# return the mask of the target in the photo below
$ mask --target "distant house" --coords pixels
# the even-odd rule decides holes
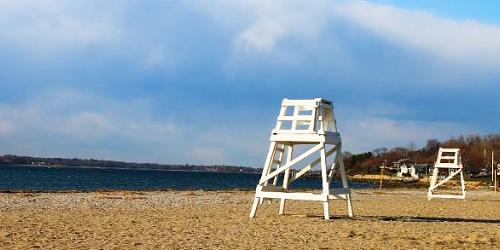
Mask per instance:
[[[400,165],[399,170],[397,173],[397,177],[402,178],[400,179],[406,182],[415,181],[416,181],[420,178],[419,177],[416,170],[414,166],[414,164],[407,163],[403,163],[405,164]]]
[[[422,177],[426,176],[432,173],[433,168],[432,165],[428,164],[418,164],[413,161],[414,160],[406,159],[401,159],[393,163],[393,167],[397,172],[396,171],[396,176],[407,182],[411,181],[415,181]]]

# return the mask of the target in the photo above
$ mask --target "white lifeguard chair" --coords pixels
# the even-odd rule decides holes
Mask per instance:
[[[466,195],[464,179],[463,174],[463,166],[461,160],[460,149],[456,148],[440,148],[438,153],[438,157],[434,166],[433,174],[430,181],[430,186],[428,190],[428,199],[430,200],[433,198],[446,198],[465,199]],[[435,189],[453,178],[460,175],[461,187],[461,194],[434,194]],[[438,180],[440,169],[447,169],[448,176],[442,180],[438,182]]]
[[[342,155],[342,147],[340,134],[337,130],[336,121],[334,117],[332,102],[320,98],[304,100],[290,100],[285,98],[282,103],[276,126],[273,130],[270,138],[271,142],[260,180],[257,185],[254,199],[250,214],[251,218],[255,217],[258,205],[263,203],[263,199],[280,199],[279,214],[283,214],[286,200],[322,201],[325,221],[330,218],[329,209],[329,200],[334,199],[342,199],[346,200],[348,213],[351,218],[353,215],[351,197],[351,190],[348,185]],[[322,192],[318,193],[294,192],[289,191],[290,184],[318,165],[321,167]],[[343,188],[330,189],[330,184],[334,176],[334,170],[338,168]],[[294,148],[300,145],[313,146],[303,153],[295,157],[293,156]],[[302,166],[301,170],[292,171],[296,173],[291,177],[292,167],[299,167]],[[319,156],[314,158],[313,154],[319,151]],[[330,166],[327,162],[333,158]],[[280,185],[277,180],[281,179]]]

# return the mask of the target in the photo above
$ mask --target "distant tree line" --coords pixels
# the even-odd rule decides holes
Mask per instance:
[[[434,164],[439,147],[460,148],[462,157],[462,161],[468,173],[477,173],[480,169],[491,166],[491,151],[494,150],[496,155],[495,160],[500,159],[500,134],[491,134],[482,136],[475,134],[471,135],[463,135],[443,141],[436,139],[429,139],[423,148],[417,149],[415,143],[411,142],[405,147],[396,147],[391,149],[383,148],[378,148],[371,151],[359,154],[352,154],[348,152],[345,156],[345,164],[350,174],[361,173],[377,173],[382,164],[391,164],[401,159],[410,159],[421,164]]]
[[[436,139],[429,139],[423,148],[417,149],[415,143],[411,142],[405,147],[396,147],[389,149],[383,147],[375,149],[370,152],[355,154],[348,152],[344,152],[344,160],[347,172],[352,175],[359,173],[374,174],[379,172],[379,168],[383,163],[389,166],[393,163],[401,159],[409,159],[421,164],[433,164],[436,159],[439,147],[461,148],[462,160],[467,172],[472,173],[477,173],[481,169],[490,166],[491,160],[491,151],[494,150],[497,155],[495,159],[500,159],[500,134],[491,134],[482,136],[475,134],[471,135],[463,135],[443,141]],[[0,156],[0,165],[34,165],[67,166],[114,168],[141,169],[152,169],[176,171],[231,172],[256,173],[261,173],[262,168],[255,168],[238,166],[218,165],[203,165],[142,163],[89,159],[83,159],[47,158],[24,156],[8,155]]]
[[[169,164],[143,163],[137,163],[116,161],[89,159],[79,159],[75,158],[71,159],[59,158],[48,158],[12,155],[4,155],[0,157],[0,165],[21,165],[54,166],[90,167],[109,168],[141,169],[161,170],[178,171],[192,171],[215,172],[235,172],[254,173],[260,171],[257,169],[248,167],[221,165],[211,165]]]

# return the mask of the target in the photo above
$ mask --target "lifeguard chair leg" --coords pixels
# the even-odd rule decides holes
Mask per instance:
[[[322,185],[323,191],[322,193],[325,197],[323,202],[324,218],[325,220],[329,220],[330,216],[329,211],[329,198],[330,186],[328,180],[327,164],[326,159],[326,149],[324,144],[322,144],[322,148],[320,149],[321,159],[321,169]]]
[[[428,200],[430,201],[432,199],[433,191],[435,184],[436,184],[439,170],[438,168],[434,168],[433,170],[433,174],[432,174],[430,182],[430,186],[428,190]]]
[[[461,176],[460,175],[461,181],[461,189],[464,201],[466,196],[465,184],[464,180],[463,169],[462,169],[460,174]]]
[[[265,177],[267,175],[271,173],[272,169],[273,162],[276,150],[277,144],[276,142],[271,142],[266,159],[264,166],[263,172],[261,176],[261,179]],[[259,204],[263,204],[264,198],[261,197],[259,200]],[[264,185],[264,186],[267,185],[268,182],[267,181]]]
[[[276,147],[276,142],[271,142],[266,159],[264,166],[264,168],[260,179],[262,180],[268,173],[269,172],[272,165],[272,158],[273,158]],[[254,218],[256,214],[257,206],[263,202],[263,198],[261,197],[257,197],[257,195],[260,190],[262,186],[259,184],[257,184],[256,191],[256,193],[250,214],[250,218]]]
[[[328,198],[325,198],[328,200],[323,202],[324,218],[325,220],[329,220],[330,219],[329,210],[329,205]]]
[[[259,198],[257,197],[255,197],[253,203],[250,214],[250,218],[255,218],[256,214],[257,207],[259,203]]]
[[[346,173],[344,163],[343,161],[342,150],[340,146],[337,153],[338,154],[340,155],[337,157],[337,161],[338,161],[341,178],[343,188],[349,189],[349,191],[346,195],[346,200],[348,213],[349,217],[353,217],[352,199],[351,190],[350,190],[348,185]]]
[[[283,181],[283,185],[284,190],[287,190],[288,188],[290,172],[290,169],[286,169],[284,174]],[[288,147],[287,145],[287,156],[286,161],[287,163],[291,161],[293,156],[293,145],[289,145]],[[286,200],[285,198],[281,198],[280,202],[279,213],[281,216],[284,212],[285,204]]]

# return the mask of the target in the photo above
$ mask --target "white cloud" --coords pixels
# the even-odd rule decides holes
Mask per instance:
[[[7,153],[60,157],[75,157],[126,160],[146,162],[204,164],[253,164],[252,158],[257,153],[260,157],[260,151],[265,152],[267,146],[255,142],[266,139],[267,135],[246,129],[244,134],[240,128],[227,128],[210,124],[201,124],[178,121],[167,117],[155,117],[152,104],[146,99],[116,100],[86,92],[80,92],[74,89],[52,89],[33,98],[17,104],[0,104],[0,152]]]
[[[331,45],[331,34],[351,29],[353,25],[398,46],[434,55],[453,64],[491,64],[495,69],[500,63],[500,27],[473,21],[460,21],[444,18],[428,12],[409,10],[361,1],[351,2],[284,0],[269,1],[265,0],[196,0],[191,2],[192,6],[198,6],[220,23],[224,30],[210,27],[210,31],[223,33],[228,30],[230,34],[218,34],[217,38],[228,38],[236,54],[269,54],[273,58],[284,46],[287,53],[303,54],[313,47],[312,58],[321,64],[321,71],[334,72],[347,64],[337,53],[349,56],[354,47],[342,43]],[[149,151],[143,157],[154,157],[153,161],[199,163],[239,163],[261,166],[268,144],[267,137],[271,128],[248,129],[250,125],[238,125],[233,128],[206,128],[202,125],[180,127],[168,118],[154,120],[152,109],[145,100],[110,100],[103,97],[84,95],[75,91],[64,90],[16,105],[0,104],[0,138],[17,139],[22,134],[47,138],[62,136],[75,152],[82,143],[101,142],[109,137],[124,140],[123,145],[108,148],[121,157],[138,160],[146,159],[138,155],[127,155],[118,147],[134,145]],[[115,15],[112,5],[91,7],[98,2],[45,0],[35,1],[13,1],[0,0],[0,44],[11,43],[44,53],[64,49],[72,49],[112,43],[114,52],[128,54],[117,60],[133,58],[135,64],[148,70],[163,69],[163,65],[171,65],[175,60],[171,56],[184,53],[168,47],[169,39],[175,40],[180,28],[171,28],[179,22],[169,22],[168,19],[183,19],[171,13],[148,18],[146,22],[128,26],[123,25],[137,17],[128,12]],[[367,107],[363,112],[369,116],[339,120],[347,150],[369,150],[379,146],[405,145],[411,140],[421,144],[431,137],[443,138],[471,130],[467,125],[445,122],[397,121],[386,117],[396,114],[410,112],[390,103],[381,106],[374,115]],[[198,61],[200,55],[185,49],[190,57]],[[24,142],[28,146],[37,139],[28,137]],[[374,83],[388,80],[382,77],[374,77]],[[299,95],[304,86],[290,90]],[[96,147],[89,154],[98,155],[100,148]],[[322,49],[335,47],[335,55],[330,54],[331,50]],[[364,60],[362,52],[352,54]],[[348,77],[347,83],[357,82],[344,72]],[[351,77],[355,79],[368,75],[364,73]],[[194,38],[181,33],[183,39]],[[185,26],[192,27],[202,24],[194,23]],[[372,67],[374,58],[367,64]],[[347,25],[338,28],[338,23]],[[271,80],[275,85],[279,80]],[[340,65],[332,65],[331,61]]]
[[[431,53],[453,64],[464,64],[473,65],[478,63],[483,66],[493,63],[495,68],[500,64],[500,27],[471,20],[462,21],[441,17],[431,12],[405,9],[362,1],[357,1],[337,5],[333,10],[336,17],[342,18],[369,31],[374,34],[400,46],[414,48]]]
[[[6,153],[28,154],[46,156],[95,158],[165,163],[216,164],[233,164],[260,167],[264,160],[269,143],[268,138],[271,127],[258,126],[268,123],[253,123],[225,126],[218,123],[198,124],[171,120],[167,117],[162,119],[153,119],[152,109],[147,100],[135,100],[119,101],[66,89],[48,94],[41,93],[39,97],[17,105],[0,104],[0,150]],[[371,109],[356,113],[351,109],[347,109],[347,115],[337,116],[340,131],[343,137],[345,150],[356,152],[368,151],[378,147],[406,146],[411,140],[422,147],[428,138],[446,139],[453,136],[474,131],[474,127],[468,124],[438,121],[434,122],[412,121],[403,121],[385,118],[388,114],[380,109],[389,109],[391,114],[405,112],[389,103],[381,103]],[[243,116],[245,111],[240,111]]]
[[[269,145],[269,137],[270,128],[255,127],[255,123],[251,125],[247,124],[240,124],[237,126],[231,127],[220,125],[216,127],[214,123],[204,128],[203,130],[197,129],[196,137],[189,140],[194,142],[191,149],[193,160],[200,162],[209,162],[221,164],[231,164],[260,167],[263,163],[265,159],[265,154]]]
[[[71,137],[75,137],[81,140],[94,140],[103,137],[109,136],[115,133],[120,130],[116,123],[109,118],[105,115],[101,113],[97,112],[86,111],[83,111],[61,118],[59,127],[51,128],[52,132],[57,133],[61,133]]]
[[[198,147],[200,148],[197,148],[193,149],[192,154],[192,158],[189,160],[196,162],[215,162],[222,163],[227,161],[227,157],[225,151],[219,148]]]
[[[143,69],[148,70],[165,70],[167,66],[168,67],[172,67],[175,65],[174,64],[171,59],[172,59],[172,55],[171,53],[167,55],[165,46],[159,45],[151,45],[144,53],[144,59],[142,65]]]
[[[278,0],[274,1],[258,0],[250,0],[232,1],[220,0],[218,1],[209,1],[209,5],[206,1],[197,1],[193,2],[196,6],[200,6],[211,15],[225,26],[227,22],[237,23],[240,29],[237,33],[234,39],[234,45],[236,49],[244,52],[269,52],[273,51],[281,40],[289,38],[311,41],[315,40],[320,33],[328,17],[328,10],[331,6],[330,2],[325,0],[312,1],[292,0]],[[224,18],[220,16],[230,16],[232,18]],[[221,12],[222,9],[226,11]]]
[[[445,139],[462,134],[466,134],[474,130],[470,125],[459,123],[435,121],[437,122],[413,121],[401,121],[379,117],[356,117],[355,119],[351,118],[339,124],[339,128],[342,135],[346,150],[351,150],[355,152],[361,152],[370,151],[379,147],[387,147],[406,146],[411,142],[415,142],[420,147],[424,146],[427,140],[432,138]]]
[[[175,144],[182,132],[168,116],[162,119],[155,119],[152,114],[152,109],[147,100],[138,99],[134,100],[119,101],[66,89],[66,90],[39,93],[39,96],[23,103],[14,104],[0,104],[0,142],[0,147],[11,150],[10,144],[21,144],[32,149],[28,150],[35,153],[44,152],[47,145],[38,143],[42,141],[54,149],[49,154],[53,155],[54,153],[65,154],[69,152],[85,152],[84,145],[93,145],[94,148],[87,152],[93,157],[100,156],[103,142],[115,143],[122,141],[124,145],[107,148],[108,152],[112,152],[107,156],[117,159],[125,159],[146,160],[153,155],[162,155],[170,144]],[[141,156],[141,149],[130,155],[122,149],[130,147],[141,148],[153,151],[150,155]]]
[[[251,1],[247,9],[253,10],[256,17],[255,22],[246,28],[238,34],[235,42],[236,48],[248,52],[267,52],[272,51],[280,40],[297,38],[308,41],[313,41],[317,38],[326,22],[327,12],[329,5],[326,1],[294,1]]]
[[[121,32],[112,15],[99,5],[95,7],[91,7],[90,3],[74,1],[70,2],[66,1],[46,0],[36,1],[2,0],[0,6],[0,37],[3,42],[10,42],[27,49],[43,54],[69,48],[80,48],[95,45],[107,44],[114,41]]]
[[[14,129],[11,123],[6,121],[0,121],[0,137],[9,135],[14,132]]]
[[[251,53],[275,53],[286,43],[297,39],[306,41],[306,45],[313,48],[319,46],[319,38],[326,32],[330,33],[329,37],[336,36],[335,32],[349,32],[353,25],[361,28],[400,47],[408,48],[433,55],[451,65],[480,65],[486,69],[496,68],[500,63],[500,26],[488,24],[473,20],[457,20],[440,16],[429,11],[412,10],[364,1],[332,1],[278,0],[274,1],[258,0],[246,0],[236,1],[218,0],[207,3],[203,1],[194,1],[195,5],[199,6],[225,26],[230,22],[237,26],[234,38],[234,44],[237,51]],[[344,45],[344,50],[350,49]]]
[[[20,0],[0,0],[0,50],[13,48],[28,52],[27,55],[32,58],[38,58],[49,59],[54,55],[66,56],[66,53],[83,52],[99,52],[99,56],[129,60],[136,64],[137,68],[147,70],[165,70],[174,65],[176,55],[174,50],[169,47],[170,39],[175,39],[174,31],[165,23],[170,13],[160,16],[149,17],[149,13],[137,12],[137,3],[108,1],[80,0],[65,1],[51,0],[28,1]],[[157,20],[156,22],[148,22],[149,18]],[[148,19],[141,16],[148,15]]]

